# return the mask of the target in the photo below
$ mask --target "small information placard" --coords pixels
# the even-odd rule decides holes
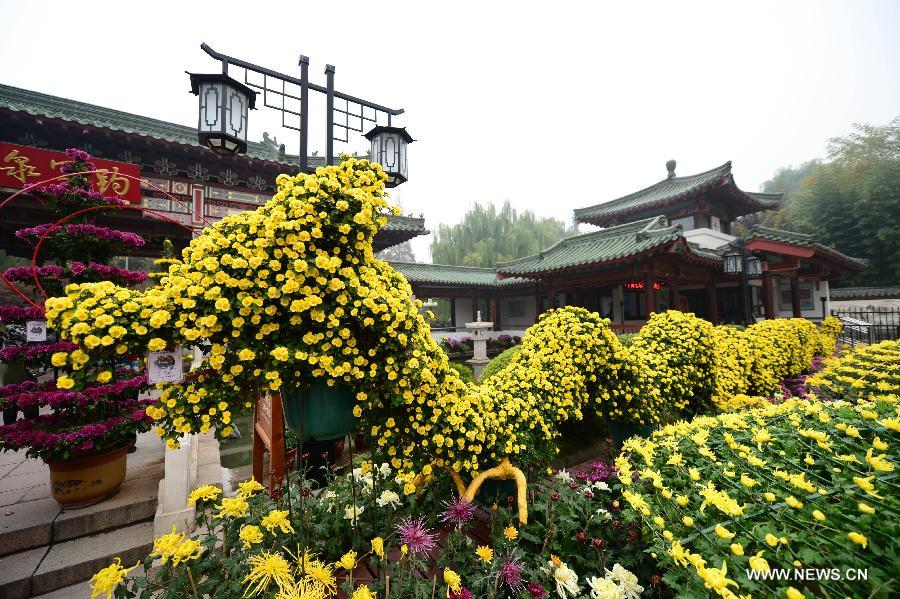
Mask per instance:
[[[175,383],[180,382],[184,379],[181,346],[176,346],[173,350],[168,350],[152,351],[148,352],[147,364],[148,384],[165,383]]]
[[[32,320],[26,322],[26,342],[43,342],[47,340],[47,336],[46,321],[42,320]]]

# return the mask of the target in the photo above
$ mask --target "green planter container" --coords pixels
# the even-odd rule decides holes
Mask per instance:
[[[283,410],[286,423],[303,441],[312,440],[325,441],[339,439],[352,431],[356,420],[353,414],[355,400],[351,387],[344,385],[313,384],[299,389],[285,386],[282,390]]]
[[[643,438],[649,437],[655,429],[655,425],[640,425],[612,422],[609,427],[609,435],[614,440],[617,445],[620,445],[626,440],[633,436],[639,436]]]

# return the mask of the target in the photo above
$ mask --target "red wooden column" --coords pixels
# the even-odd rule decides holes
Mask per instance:
[[[644,290],[647,315],[648,320],[651,312],[655,311],[656,304],[655,301],[655,291],[653,285],[654,281],[652,273],[646,273],[644,280]]]
[[[708,303],[707,314],[709,321],[714,324],[718,324],[718,316],[717,295],[715,282],[713,281],[707,284],[707,293],[708,297],[707,302]]]
[[[790,278],[791,286],[792,310],[794,318],[798,318],[802,316],[799,279],[795,277]]]
[[[765,319],[771,319],[775,318],[775,314],[773,296],[773,278],[771,272],[764,272],[762,276],[762,287],[764,307],[764,315]]]

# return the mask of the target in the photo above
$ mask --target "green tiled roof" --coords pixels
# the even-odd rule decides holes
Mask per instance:
[[[659,216],[581,235],[565,238],[538,254],[515,260],[497,264],[497,271],[502,274],[517,275],[525,275],[543,273],[592,265],[619,260],[661,248],[679,240],[685,243],[685,249],[699,258],[714,261],[722,259],[716,252],[701,249],[695,245],[684,241],[682,228],[678,225],[669,225],[665,217]]]
[[[419,235],[429,233],[425,228],[425,222],[423,217],[417,217],[389,214],[387,222],[382,230],[400,232],[413,232]]]
[[[398,262],[392,261],[388,263],[396,270],[405,276],[410,283],[415,284],[449,285],[456,286],[489,287],[505,286],[532,283],[531,279],[515,277],[499,280],[495,269],[474,267],[420,263]]]
[[[717,185],[724,180],[731,186],[736,198],[749,208],[748,212],[772,209],[780,204],[781,194],[746,193],[738,189],[734,183],[731,171],[733,166],[730,161],[718,167],[692,176],[667,178],[644,189],[611,201],[575,210],[575,221],[603,225],[619,217],[671,204]]]
[[[148,117],[6,85],[0,84],[0,108],[18,112],[24,112],[34,116],[57,119],[89,126],[112,130],[182,145],[200,147],[196,128],[168,122]],[[296,156],[279,156],[277,147],[270,143],[248,142],[246,157],[285,164],[296,164]],[[325,166],[325,157],[312,156],[308,158],[310,166]]]
[[[829,295],[832,300],[854,300],[877,299],[889,299],[900,298],[900,286],[888,286],[886,287],[857,287],[834,289],[830,289]]]
[[[744,238],[748,240],[757,238],[794,245],[813,248],[817,251],[830,256],[858,270],[863,270],[867,264],[865,260],[860,259],[849,256],[835,249],[816,242],[812,235],[771,228],[757,225],[752,228]]]

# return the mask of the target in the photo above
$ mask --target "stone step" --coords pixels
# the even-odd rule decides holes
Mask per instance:
[[[70,510],[62,509],[56,501],[50,498],[43,498],[18,503],[0,508],[0,556],[64,541],[143,521],[153,517],[156,511],[158,487],[162,464],[156,464],[136,469],[128,474],[145,474],[139,478],[126,478],[119,492],[113,497],[93,506]],[[143,468],[153,468],[147,472],[137,472]]]
[[[36,595],[52,591],[88,580],[99,570],[109,565],[115,557],[120,557],[124,566],[129,567],[146,557],[153,548],[153,522],[144,522],[95,535],[83,537],[53,545],[47,552],[31,579],[31,594]]]
[[[52,537],[54,544],[84,536],[152,519],[156,512],[158,488],[158,478],[151,476],[125,482],[115,496],[98,504],[75,510],[63,510],[53,522]]]

